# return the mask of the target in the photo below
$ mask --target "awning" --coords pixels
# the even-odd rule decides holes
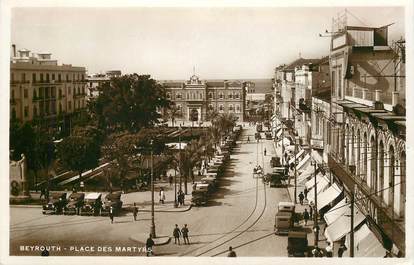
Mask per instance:
[[[323,159],[322,157],[317,151],[313,150],[312,149],[311,154],[312,158],[319,164],[322,164],[323,163]]]
[[[354,257],[383,257],[386,253],[386,251],[381,243],[374,234],[369,228],[366,224],[363,224],[360,229],[354,232]],[[350,238],[350,234],[347,234],[345,245],[349,251]]]
[[[336,199],[341,193],[341,191],[339,187],[334,182],[334,184],[320,194],[318,198],[318,206],[317,204],[318,211],[320,210]]]
[[[306,154],[304,158],[299,162],[296,168],[299,171],[303,172],[305,169],[306,168],[305,165],[310,164],[310,155],[308,154]]]
[[[329,242],[335,242],[339,240],[349,233],[351,229],[351,227],[350,222],[351,224],[350,215],[350,209],[347,207],[348,208],[345,214],[340,217],[334,222],[326,228],[325,232],[325,236]],[[355,207],[354,210],[354,229],[362,222],[365,220],[365,217],[357,207]]]
[[[324,191],[328,186],[329,185],[329,181],[326,177],[322,177],[317,184],[317,193],[318,195]],[[309,203],[314,203],[315,189],[313,186],[308,193],[307,196],[307,198]],[[318,203],[319,205],[319,201],[318,199]]]
[[[309,179],[305,184],[305,188],[309,190],[310,189],[313,187],[314,187],[315,181],[315,179],[313,178]],[[316,183],[319,183],[320,180],[324,178],[324,176],[320,173],[319,172],[316,176]]]
[[[310,165],[311,166],[306,167],[306,169],[299,175],[297,179],[297,183],[302,184],[302,183],[307,181],[309,177],[312,177],[315,171],[315,169],[314,167]]]
[[[329,225],[333,223],[334,222],[346,212],[349,207],[347,206],[349,203],[345,197],[344,199],[337,203],[334,207],[324,214],[324,218],[326,222],[327,225]]]
[[[305,151],[304,149],[301,150],[296,154],[297,155],[289,160],[289,165],[295,162],[295,158],[296,156],[297,164],[299,161],[299,159]]]

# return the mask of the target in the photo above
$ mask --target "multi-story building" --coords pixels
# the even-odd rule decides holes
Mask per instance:
[[[121,71],[119,70],[110,70],[112,71],[107,71],[105,74],[101,73],[99,73],[88,75],[87,80],[86,90],[87,92],[87,99],[89,100],[98,97],[100,93],[99,88],[103,83],[109,82],[112,77],[117,77],[121,76]]]
[[[387,27],[376,28],[370,27],[345,26],[337,29],[331,38],[330,65],[332,95],[328,131],[329,137],[327,145],[329,167],[338,183],[342,184],[348,197],[355,196],[355,202],[358,208],[365,215],[368,225],[386,249],[400,255],[405,253],[406,148],[405,85],[405,42],[401,40],[390,46],[388,44]]]
[[[167,89],[167,98],[174,102],[179,111],[179,115],[175,119],[179,121],[192,121],[191,117],[194,117],[197,122],[205,121],[209,119],[209,114],[214,112],[221,113],[226,113],[234,115],[240,123],[244,120],[245,98],[245,93],[244,82],[238,81],[216,80],[201,80],[194,74],[188,81],[163,81],[159,82]]]
[[[10,60],[10,117],[24,123],[36,119],[47,120],[47,126],[56,126],[59,119],[76,112],[80,111],[86,107],[86,96],[85,87],[86,83],[84,67],[76,67],[69,64],[58,65],[57,60],[53,60],[50,53],[43,53],[31,54],[29,50],[24,49],[20,50],[16,54],[16,48],[13,44],[12,58]]]

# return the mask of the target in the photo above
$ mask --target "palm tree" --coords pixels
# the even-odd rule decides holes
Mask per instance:
[[[173,105],[172,105],[168,111],[168,115],[172,122],[172,127],[174,127],[175,123],[175,118],[180,117],[181,117],[181,111],[175,104]]]

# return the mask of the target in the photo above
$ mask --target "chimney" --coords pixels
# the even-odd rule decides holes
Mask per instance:
[[[13,57],[16,57],[16,45],[14,44],[12,44],[13,52]]]

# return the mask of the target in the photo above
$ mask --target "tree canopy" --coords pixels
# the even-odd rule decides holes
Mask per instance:
[[[106,129],[119,130],[127,130],[133,132],[138,132],[141,128],[150,127],[156,123],[161,116],[158,110],[169,107],[171,103],[167,98],[165,88],[148,75],[131,74],[112,78],[110,82],[103,83],[100,89],[101,93],[97,99],[90,104],[91,111],[101,127]]]

